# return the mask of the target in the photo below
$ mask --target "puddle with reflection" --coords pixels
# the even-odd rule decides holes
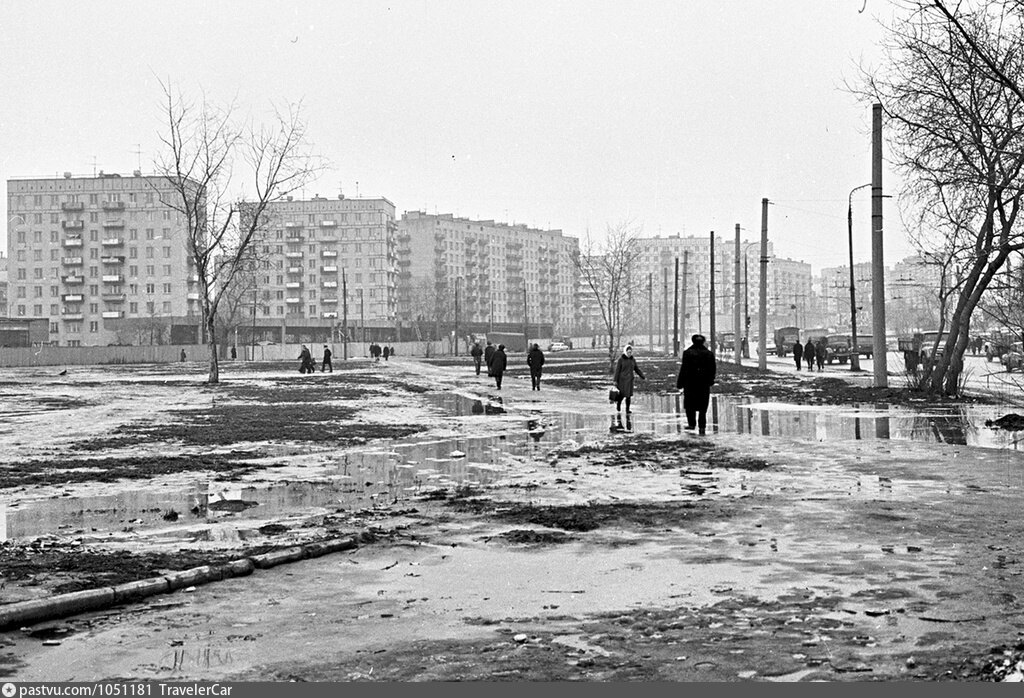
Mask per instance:
[[[682,398],[678,395],[638,395],[633,415],[616,414],[610,407],[586,412],[538,413],[507,412],[500,398],[481,399],[453,393],[424,395],[429,404],[454,419],[498,418],[508,428],[495,435],[424,440],[412,437],[370,450],[343,454],[327,464],[314,481],[292,481],[238,488],[203,481],[181,490],[167,492],[136,490],[105,496],[60,498],[0,507],[0,540],[29,538],[50,533],[147,531],[207,541],[212,536],[193,530],[205,524],[217,523],[216,540],[253,535],[263,519],[318,510],[354,509],[402,501],[430,489],[468,484],[488,485],[525,461],[543,461],[549,449],[565,440],[583,441],[609,437],[609,433],[683,434]],[[890,439],[956,444],[1018,450],[1020,443],[1017,433],[983,427],[984,421],[1000,415],[998,406],[960,406],[917,411],[883,405],[831,406],[806,406],[713,396],[709,413],[709,427],[714,431],[766,437],[787,437],[820,441]],[[281,454],[308,454],[311,449],[297,445],[281,445]],[[166,518],[172,510],[178,518]]]

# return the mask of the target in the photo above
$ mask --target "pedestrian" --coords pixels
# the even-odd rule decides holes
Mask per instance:
[[[480,346],[479,342],[475,342],[471,348],[470,353],[473,359],[475,367],[475,372],[478,377],[480,375],[482,362],[483,350]]]
[[[332,356],[332,352],[329,348],[328,345],[324,345],[323,350],[323,356],[321,372],[328,370],[333,373]]]
[[[299,356],[300,364],[299,373],[313,373],[315,370],[315,364],[313,363],[310,351],[306,345],[302,345]]]
[[[486,346],[484,352],[484,362],[487,367],[488,376],[492,376],[491,367],[491,361],[496,349],[490,341],[486,341]]]
[[[387,362],[390,355],[390,347],[387,345],[385,345],[382,350],[382,354],[385,361],[386,362]]]
[[[821,338],[815,345],[815,357],[817,368],[820,373],[823,369],[827,354],[827,347],[825,339]]]
[[[505,348],[504,344],[499,344],[491,358],[489,365],[489,373],[495,378],[497,390],[501,390],[502,382],[503,374],[507,367],[507,357],[504,350]]]
[[[230,358],[234,361],[237,357],[237,353],[236,348],[233,344],[230,349]]]
[[[542,367],[545,361],[545,357],[538,344],[534,343],[527,356],[527,363],[530,368],[532,386],[532,390],[539,391],[542,372]]]
[[[814,366],[816,354],[815,346],[812,340],[809,337],[804,347],[803,357],[808,371],[814,371]]]
[[[390,353],[391,357],[394,357],[396,354],[395,348],[392,344],[390,347]]]
[[[622,354],[616,362],[613,374],[613,378],[618,394],[616,402],[616,410],[620,412],[623,400],[625,401],[627,414],[631,414],[631,398],[633,393],[634,379],[634,373],[644,379],[644,375],[633,356],[633,347],[627,344],[624,348]]]
[[[186,352],[184,348],[182,348],[180,354],[180,361],[185,363],[186,359]]]
[[[700,435],[705,435],[707,420],[706,414],[710,400],[711,386],[715,383],[717,366],[714,354],[705,346],[706,338],[702,335],[696,334],[691,337],[692,345],[683,352],[676,388],[684,391],[683,404],[687,422],[685,429],[691,430],[697,428]]]
[[[796,366],[797,371],[801,370],[801,361],[803,353],[803,345],[797,340],[792,347],[792,351]]]

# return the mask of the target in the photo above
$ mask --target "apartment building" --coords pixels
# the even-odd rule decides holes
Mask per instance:
[[[399,222],[399,311],[402,322],[411,327],[425,320],[436,327],[453,327],[457,320],[461,328],[521,329],[526,324],[535,328],[531,333],[560,335],[572,332],[576,311],[577,279],[572,259],[579,253],[578,240],[557,230],[546,230],[485,220],[473,220],[446,214],[430,214],[420,211],[406,211]]]
[[[790,325],[801,327],[821,326],[823,323],[814,288],[811,264],[805,262],[788,258],[773,257],[768,266],[768,328]]]
[[[7,262],[8,260],[4,251],[0,251],[0,317],[6,317],[8,313],[7,308],[8,280]]]
[[[255,263],[255,274],[241,275],[239,282],[245,285],[243,307],[255,310],[251,323],[258,337],[280,341],[326,341],[337,338],[347,316],[350,338],[367,337],[380,340],[392,337],[396,326],[398,265],[395,206],[385,198],[347,198],[341,195],[336,199],[315,196],[305,200],[289,199],[269,204],[262,231],[254,240],[251,255]],[[250,323],[248,317],[243,325],[248,334]]]
[[[96,176],[73,176],[70,172],[56,178],[18,178],[7,181],[8,227],[8,313],[11,318],[48,318],[50,342],[63,346],[92,346],[113,344],[184,343],[197,341],[200,310],[197,280],[186,252],[184,225],[178,213],[161,202],[162,198],[171,201],[172,191],[160,176],[143,176],[138,170],[130,176],[100,173]]]

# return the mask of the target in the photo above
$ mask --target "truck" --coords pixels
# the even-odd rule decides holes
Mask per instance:
[[[793,345],[799,340],[800,334],[799,328],[794,326],[781,327],[776,329],[774,335],[776,354],[782,358],[788,355]]]
[[[830,364],[837,360],[839,364],[844,364],[848,362],[853,351],[851,339],[850,335],[834,334],[830,334],[825,336],[826,346],[826,356],[825,360]]]
[[[506,353],[513,352],[525,352],[527,349],[527,341],[524,333],[502,332],[489,332],[486,336],[488,341],[496,347],[502,343],[505,347]]]
[[[869,359],[873,356],[874,344],[873,336],[869,334],[867,335],[858,334],[857,339],[857,352],[859,355]]]
[[[718,334],[718,339],[722,347],[723,352],[731,352],[735,351],[735,333],[730,331],[731,332],[722,332]]]

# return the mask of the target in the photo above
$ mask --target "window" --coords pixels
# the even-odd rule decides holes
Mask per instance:
[[[98,213],[96,212],[90,212],[89,215],[89,222],[92,223],[97,223],[98,221]]]
[[[168,283],[164,283],[163,286],[163,293],[168,295],[172,293],[172,284]]]
[[[42,261],[42,250],[40,249],[36,249],[34,250],[33,251],[33,260],[36,261]]]
[[[59,305],[57,304],[51,304],[50,307],[50,316],[54,316],[59,314]]]
[[[50,236],[50,241],[51,243],[55,243],[59,242],[59,235],[58,231],[54,230],[52,230]]]
[[[311,316],[315,316],[316,314],[316,306],[314,305],[310,305],[309,308],[309,315]]]
[[[144,195],[144,199],[145,203],[153,203],[154,200],[152,192],[148,192]]]
[[[89,332],[92,333],[98,333],[99,329],[97,321],[90,321],[89,324]]]
[[[89,269],[89,277],[92,278],[99,276],[98,267],[94,266],[90,266]]]
[[[155,284],[151,283],[147,283],[145,286],[145,293],[148,294],[153,294],[155,291]]]
[[[145,239],[147,240],[151,240],[155,239],[154,229],[152,228],[147,228],[145,231]]]
[[[41,243],[42,241],[42,232],[40,231],[34,231],[33,233],[33,237],[34,243]]]
[[[146,274],[151,277],[155,275],[155,269],[154,265],[147,265],[146,268]]]
[[[51,213],[50,216],[50,222],[51,224],[55,224],[59,222],[59,215],[56,213]]]
[[[40,303],[33,306],[33,317],[42,317],[43,313],[43,307]]]
[[[136,259],[137,257],[137,253],[138,251],[136,247],[130,247],[128,251],[128,255],[129,259]]]
[[[36,279],[42,279],[43,277],[43,269],[40,267],[38,267],[33,269],[33,278]]]
[[[170,276],[172,273],[172,269],[171,265],[163,265],[162,270],[163,268],[163,275],[166,276]]]
[[[129,305],[129,312],[133,314],[134,314],[138,312],[138,306],[137,302],[130,302]]]
[[[60,293],[59,294],[60,287],[56,285],[54,285],[50,287],[50,296],[53,297],[59,297]]]
[[[17,278],[20,280],[24,280],[27,278],[26,273],[26,269],[24,268],[18,268],[17,271]]]
[[[154,251],[153,247],[150,246],[146,248],[146,258],[151,260],[154,256]]]
[[[96,295],[98,292],[98,285],[92,284],[90,285],[89,286],[89,294],[92,295]]]
[[[42,204],[42,195],[34,195],[33,198],[33,205],[36,206],[41,206]]]
[[[50,334],[57,334],[59,331],[59,323],[55,322],[50,322]],[[57,314],[56,310],[50,313],[53,315]]]
[[[138,275],[138,267],[135,265],[130,265],[129,268],[129,276],[133,277],[137,277]]]
[[[94,205],[98,203],[98,195],[96,194],[89,194],[89,204],[90,204]]]
[[[94,314],[98,312],[98,304],[96,303],[90,303],[89,306],[89,312],[90,314]]]
[[[89,259],[97,259],[98,257],[99,250],[96,248],[90,248],[89,251]]]
[[[25,244],[26,242],[26,235],[25,231],[18,231],[17,234],[17,242],[21,244]]]
[[[137,229],[133,228],[129,228],[129,240],[134,241],[138,239],[138,233]]]
[[[169,301],[164,301],[162,304],[162,311],[165,313],[170,313],[171,311],[171,302]]]
[[[165,220],[171,220],[171,213],[169,210],[165,210],[163,211],[162,212],[162,219]]]

